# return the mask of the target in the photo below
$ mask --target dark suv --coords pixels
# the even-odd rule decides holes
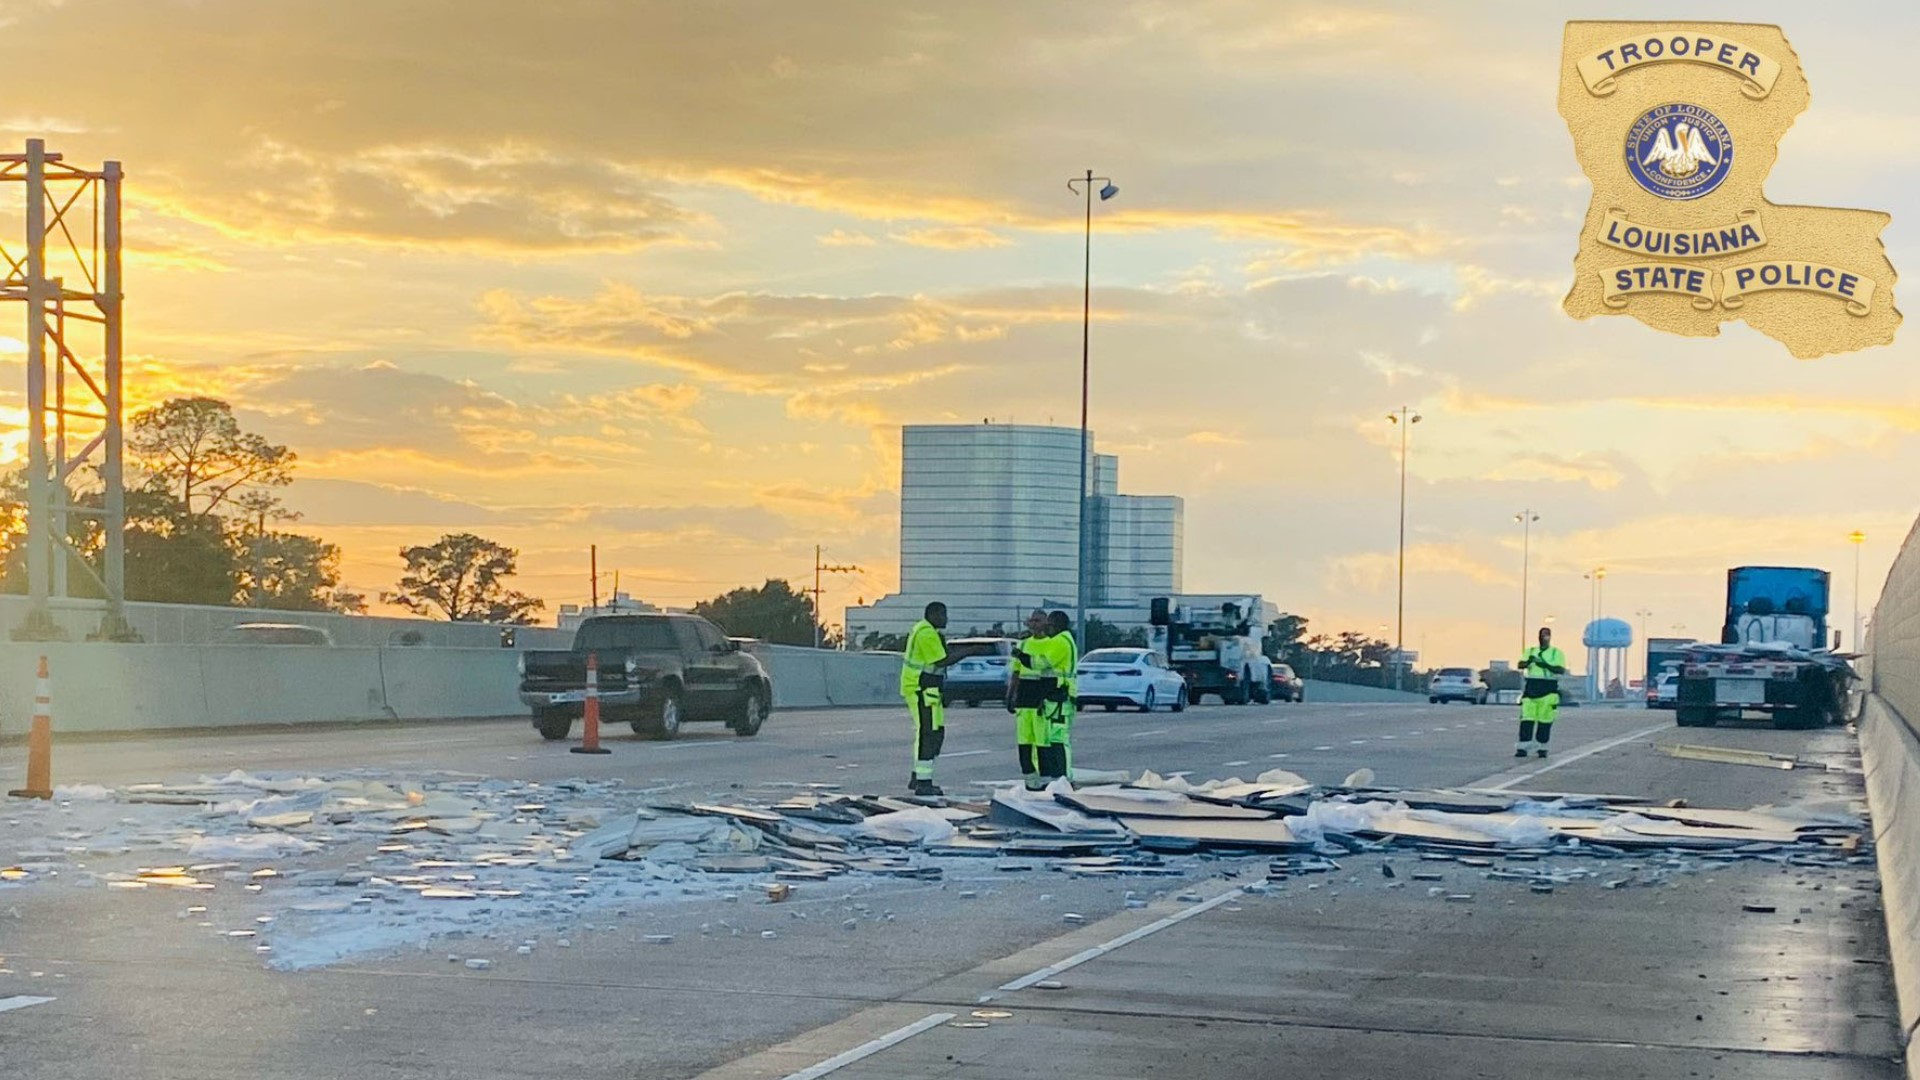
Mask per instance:
[[[772,703],[772,681],[762,662],[705,619],[689,615],[644,614],[591,617],[580,625],[570,651],[523,651],[520,660],[520,699],[532,709],[533,726],[548,741],[567,738],[574,720],[583,715],[588,656],[596,658],[598,694],[604,721],[630,723],[636,733],[672,739],[685,721],[721,721],[742,737],[758,734]]]

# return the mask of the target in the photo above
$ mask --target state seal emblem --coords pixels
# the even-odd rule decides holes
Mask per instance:
[[[1559,104],[1593,193],[1574,261],[1574,283],[1562,305],[1574,317],[1628,315],[1657,330],[1691,336],[1716,336],[1723,322],[1740,320],[1804,358],[1888,344],[1902,319],[1892,296],[1896,275],[1879,236],[1891,218],[1879,211],[1779,204],[1766,200],[1763,187],[1782,138],[1811,100],[1807,77],[1780,27],[1759,24],[1651,22],[1569,22],[1564,35]]]
[[[1716,190],[1731,169],[1734,146],[1726,125],[1708,110],[1693,104],[1673,103],[1659,105],[1643,114],[1630,128],[1626,140],[1626,161],[1633,178],[1647,191],[1669,200],[1688,200],[1702,197]]]

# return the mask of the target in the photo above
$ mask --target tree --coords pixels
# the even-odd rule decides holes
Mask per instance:
[[[177,398],[134,414],[126,446],[147,476],[149,484],[175,494],[183,514],[207,518],[247,487],[280,487],[290,482],[295,456],[287,447],[270,443],[261,435],[242,431],[228,403],[211,397]]]
[[[503,581],[516,573],[517,551],[470,533],[445,534],[435,544],[402,548],[400,554],[407,566],[394,591],[381,593],[383,600],[422,615],[442,617],[452,621],[528,624],[544,602],[506,587]]]
[[[805,593],[797,591],[786,580],[768,579],[760,588],[741,587],[693,606],[693,613],[709,619],[730,635],[757,638],[771,643],[807,646],[814,644],[816,630],[811,602]],[[819,626],[823,646],[837,639],[825,626]]]
[[[277,610],[304,611],[365,610],[365,597],[339,588],[339,547],[317,538],[296,533],[273,531],[243,535],[238,538],[238,599],[254,606]]]
[[[175,518],[158,512],[135,515],[133,493],[129,493],[125,553],[125,587],[128,600],[186,604],[231,605],[238,583],[235,554],[219,519]]]
[[[1305,655],[1308,647],[1305,641],[1309,620],[1301,616],[1283,613],[1270,624],[1262,642],[1263,651],[1270,660],[1288,664],[1298,670],[1307,665]]]
[[[886,634],[876,631],[864,635],[859,644],[861,649],[867,651],[903,652],[906,645],[906,635]]]
[[[1149,643],[1146,629],[1136,626],[1123,630],[1093,615],[1088,615],[1084,629],[1082,649],[1089,652],[1096,649],[1118,647],[1146,648]]]

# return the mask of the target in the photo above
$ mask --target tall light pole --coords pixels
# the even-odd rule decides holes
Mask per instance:
[[[1090,349],[1091,212],[1095,193],[1094,182],[1099,181],[1104,185],[1097,190],[1102,202],[1112,198],[1119,190],[1109,177],[1097,177],[1090,168],[1084,176],[1068,179],[1069,191],[1084,195],[1086,204],[1083,279],[1083,333],[1080,431],[1079,504],[1077,508],[1076,611],[1075,630],[1083,647],[1086,640],[1086,609],[1088,602],[1088,541],[1087,522],[1089,447],[1088,407],[1089,403]]]
[[[1514,516],[1515,521],[1523,524],[1523,558],[1522,601],[1520,621],[1522,653],[1528,646],[1528,593],[1530,553],[1530,526],[1540,520],[1539,514],[1527,509]]]
[[[1397,413],[1387,414],[1387,420],[1399,426],[1401,438],[1400,461],[1398,556],[1397,617],[1394,664],[1394,688],[1398,690],[1401,686],[1400,666],[1404,661],[1404,596],[1405,562],[1406,487],[1408,443],[1411,426],[1421,421],[1422,416],[1404,405]]]
[[[1602,605],[1601,598],[1601,588],[1606,572],[1605,567],[1597,567],[1582,577],[1590,582],[1590,603],[1588,625],[1583,630],[1583,644],[1587,645],[1588,691],[1589,699],[1596,700],[1598,695],[1597,649],[1588,642],[1592,625],[1599,619]]]
[[[1643,684],[1651,685],[1652,676],[1646,661],[1647,621],[1653,614],[1649,609],[1641,608],[1635,610],[1635,615],[1640,619],[1641,639],[1643,658]]]
[[[1862,640],[1863,633],[1859,595],[1860,591],[1861,561],[1860,556],[1867,535],[1863,531],[1855,530],[1849,534],[1848,538],[1855,548],[1855,559],[1853,589],[1853,638],[1847,647],[1856,653],[1862,651]]]

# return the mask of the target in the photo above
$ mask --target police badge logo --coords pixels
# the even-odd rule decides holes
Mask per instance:
[[[1809,102],[1809,88],[1797,58],[1779,27],[1750,24],[1642,22],[1571,22],[1566,26],[1559,105],[1594,193],[1575,260],[1576,280],[1562,306],[1578,319],[1604,314],[1628,314],[1659,330],[1693,336],[1716,336],[1723,321],[1741,320],[1805,358],[1890,343],[1901,318],[1893,302],[1894,272],[1879,237],[1891,218],[1881,212],[1772,204],[1762,190],[1780,139]]]
[[[1709,111],[1693,104],[1674,103],[1660,105],[1642,115],[1630,128],[1626,141],[1626,162],[1631,173],[1644,189],[1669,200],[1687,200],[1701,197],[1715,191],[1732,167],[1733,141],[1725,125]]]

